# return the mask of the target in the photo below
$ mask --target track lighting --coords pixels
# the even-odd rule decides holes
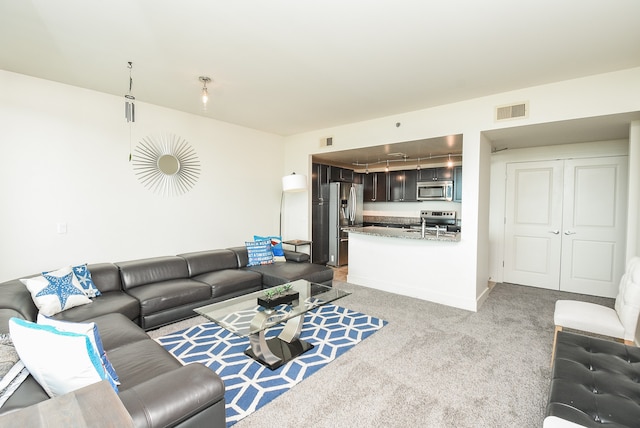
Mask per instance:
[[[422,162],[426,159],[426,165],[428,165],[439,159],[443,159],[442,162],[449,168],[453,168],[454,164],[455,164],[454,159],[462,159],[462,153],[449,153],[447,154],[438,155],[429,154],[428,156],[417,158],[411,158],[407,156],[403,156],[402,159],[379,160],[373,162],[361,163],[357,161],[351,163],[356,167],[364,167],[366,173],[370,172],[370,165],[375,170],[379,168],[378,165],[384,165],[384,171],[389,172],[391,166],[396,165],[399,161],[405,164],[409,162],[414,163],[417,171],[421,170],[422,166]],[[442,166],[442,163],[438,164]]]

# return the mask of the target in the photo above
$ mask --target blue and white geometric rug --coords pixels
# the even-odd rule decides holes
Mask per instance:
[[[313,344],[314,348],[277,369],[271,370],[245,355],[244,351],[249,347],[249,339],[239,337],[213,323],[203,324],[156,339],[160,344],[184,364],[199,362],[214,370],[223,380],[225,385],[226,419],[228,427],[245,417],[288,390],[387,324],[386,321],[334,305],[328,304],[306,313],[300,338]],[[283,327],[272,327],[266,334],[267,338],[276,337]]]

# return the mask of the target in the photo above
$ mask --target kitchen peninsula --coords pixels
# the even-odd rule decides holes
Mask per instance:
[[[460,232],[436,234],[426,234],[422,237],[421,230],[402,228],[390,228],[370,226],[361,228],[350,228],[349,233],[349,264],[347,281],[351,283],[473,311],[476,311],[476,300],[463,290],[464,279],[462,272],[460,241],[462,237]]]

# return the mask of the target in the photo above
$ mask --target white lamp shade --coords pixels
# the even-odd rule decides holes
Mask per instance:
[[[303,191],[307,189],[307,180],[305,175],[298,175],[294,173],[293,174],[282,177],[282,188],[283,192],[298,192]]]

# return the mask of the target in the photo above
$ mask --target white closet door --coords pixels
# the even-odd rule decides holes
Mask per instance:
[[[560,290],[599,296],[616,297],[619,281],[624,269],[625,255],[626,208],[627,192],[627,156],[591,159],[565,160],[564,183],[566,191],[563,203],[563,225],[562,260]]]
[[[543,161],[537,162],[512,163],[507,165],[507,183],[505,233],[504,282],[506,282],[552,289],[558,289],[560,275],[563,179],[563,161]]]

